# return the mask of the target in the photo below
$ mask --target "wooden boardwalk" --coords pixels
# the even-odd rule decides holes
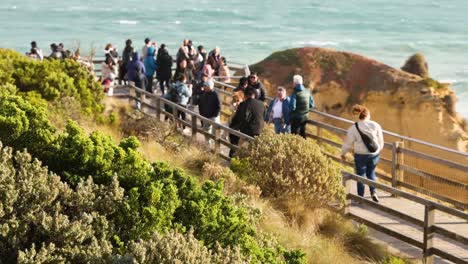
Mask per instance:
[[[363,199],[354,196],[348,211],[348,214],[351,218],[363,223],[370,227],[370,233],[376,240],[380,241],[396,251],[414,259],[422,260],[422,250],[420,249],[424,243],[425,205],[411,201],[407,199],[393,197],[388,193],[379,190],[380,202],[377,206],[368,196]],[[435,224],[432,228],[431,233],[437,229],[439,231],[435,233],[432,247],[436,248],[441,251],[454,256],[458,259],[457,263],[468,263],[468,224],[467,220],[436,210],[434,219]],[[356,194],[356,183],[354,180],[350,185],[349,193]],[[452,263],[439,257],[435,257],[434,263]],[[195,138],[202,143],[205,142],[205,138],[202,134],[198,133]],[[115,90],[114,94],[125,96],[129,95],[123,90]],[[227,147],[221,145],[220,151],[226,156],[229,150]],[[147,108],[143,108],[145,113],[152,115],[155,111]],[[439,234],[444,233],[456,238],[455,241]],[[146,98],[146,103],[153,105],[154,101],[150,98]],[[402,241],[409,239],[412,240],[411,244]],[[398,233],[408,237],[406,238],[398,237]],[[419,243],[419,247],[412,246]],[[379,230],[379,228],[383,228],[388,230]],[[121,99],[124,100],[128,102],[128,99]],[[365,191],[368,192],[367,186]],[[190,121],[190,116],[187,121]]]
[[[373,207],[369,206],[368,203],[374,203],[371,199],[369,195],[365,197],[368,202],[358,203],[354,201],[351,203],[350,212],[351,217],[356,216],[377,225],[385,227],[400,234],[404,234],[422,243],[424,234],[422,227],[409,221]],[[425,206],[405,199],[392,197],[389,193],[382,192],[378,192],[380,199],[379,204],[410,216],[418,220],[423,224]],[[407,243],[381,232],[373,229],[370,233],[375,239],[385,244],[394,250],[403,254],[413,259],[422,259],[422,250]],[[468,222],[460,218],[438,211],[435,212],[435,226],[442,228],[450,232],[455,233],[468,240]],[[463,260],[468,263],[468,244],[464,241],[455,241],[436,234],[434,241],[434,247],[438,248]],[[439,257],[435,257],[435,263],[452,263]],[[355,186],[352,193],[357,193]],[[355,181],[351,185],[356,186]],[[368,189],[366,185],[366,191],[368,194]]]

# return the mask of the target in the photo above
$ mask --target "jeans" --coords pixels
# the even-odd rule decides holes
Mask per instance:
[[[307,115],[303,115],[305,116],[302,116],[291,118],[291,133],[294,134],[302,136],[304,138],[306,138],[306,127]]]
[[[290,133],[290,126],[288,125],[284,126],[284,122],[283,119],[279,118],[275,118],[274,120],[273,118],[274,130],[275,128],[275,133],[278,134],[282,133],[282,134],[286,133]]]
[[[355,164],[355,170],[356,174],[363,177],[367,177],[369,180],[376,181],[375,169],[379,160],[379,154],[375,155],[358,154],[354,154]],[[359,196],[364,197],[365,187],[363,183],[357,182],[357,191]],[[370,186],[369,187],[371,195],[375,193],[375,188]]]

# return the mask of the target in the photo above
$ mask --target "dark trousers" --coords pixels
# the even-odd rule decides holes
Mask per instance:
[[[229,139],[230,143],[237,146],[239,143],[240,138],[239,137],[235,135],[229,134]],[[234,155],[235,154],[235,150],[231,149],[230,149],[229,154],[229,156],[231,159]]]
[[[158,79],[159,81],[159,83],[162,95],[166,94],[165,93],[165,86],[169,88],[171,83],[170,78],[170,77],[166,79]]]
[[[153,91],[152,89],[153,85],[153,81],[154,77],[152,76],[146,76],[147,80],[146,87],[146,91],[150,93],[154,92]]]
[[[294,134],[302,136],[304,138],[306,138],[306,129],[307,115],[304,115],[302,116],[291,118],[291,133]]]
[[[126,76],[127,70],[125,64],[121,64],[123,65],[120,65],[119,70],[119,85],[125,84],[127,83],[125,79],[125,74]]]

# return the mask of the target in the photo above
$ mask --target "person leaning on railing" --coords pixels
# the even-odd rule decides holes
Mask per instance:
[[[345,154],[352,150],[354,151],[355,172],[356,174],[376,182],[376,177],[375,170],[380,157],[379,153],[384,148],[383,132],[381,127],[377,122],[370,120],[370,112],[368,108],[360,105],[355,105],[353,108],[353,114],[359,119],[356,123],[348,129],[346,137],[342,147],[341,156],[342,160],[346,160]],[[364,196],[365,188],[364,184],[357,182],[357,189],[358,195],[362,197]],[[372,199],[376,202],[380,202],[374,187],[369,186]]]

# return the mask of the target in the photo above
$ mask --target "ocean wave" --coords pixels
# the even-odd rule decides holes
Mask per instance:
[[[124,25],[135,25],[139,23],[139,21],[129,20],[120,20],[112,22],[114,23]]]
[[[458,81],[454,79],[442,79],[438,81],[442,83],[454,84],[458,83]]]
[[[313,46],[325,47],[330,46],[339,46],[339,44],[338,42],[330,41],[320,41],[312,40],[310,41],[301,41],[293,43],[296,45]]]

